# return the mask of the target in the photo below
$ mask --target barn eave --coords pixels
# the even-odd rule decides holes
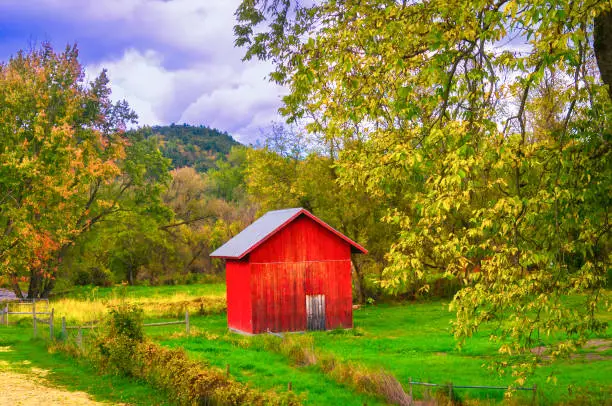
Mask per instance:
[[[223,259],[242,260],[250,253],[265,242],[274,235],[303,214],[346,242],[351,246],[351,252],[365,254],[369,253],[364,247],[352,240],[306,210],[302,208],[295,208],[291,209],[279,210],[267,213],[222,246],[209,255],[209,256]],[[253,231],[263,227],[263,233],[255,239],[250,241],[249,238]]]

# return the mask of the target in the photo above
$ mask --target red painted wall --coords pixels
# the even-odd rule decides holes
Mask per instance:
[[[330,231],[304,215],[303,214],[272,236],[250,254],[250,263],[295,262],[313,260],[343,260],[350,259],[350,245]]]
[[[232,260],[228,259],[226,262],[226,281],[227,307],[228,327],[246,332],[252,332],[252,306],[250,286],[251,273],[248,258],[241,260]]]
[[[253,333],[292,331],[306,331],[306,295],[325,294],[326,316],[326,329],[343,328],[352,328],[352,301],[350,260],[340,261],[255,264],[251,265],[252,277],[253,324]]]
[[[349,244],[306,216],[300,216],[253,251],[249,256],[251,267],[252,330],[242,330],[255,333],[289,331],[304,331],[306,327],[306,295],[325,294],[327,329],[352,327],[352,294]]]

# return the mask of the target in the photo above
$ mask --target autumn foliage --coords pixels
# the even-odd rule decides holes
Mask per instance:
[[[30,281],[28,296],[34,297],[47,294],[53,285],[55,271],[65,248],[115,205],[112,196],[101,197],[97,192],[99,186],[111,184],[122,175],[121,161],[125,155],[126,140],[123,135],[127,123],[136,117],[124,103],[112,104],[109,99],[108,80],[104,72],[90,83],[86,83],[76,47],[69,47],[59,54],[48,45],[43,45],[40,49],[18,53],[7,62],[0,65],[0,195],[0,273],[9,276],[17,293],[22,294],[17,282],[24,277]]]

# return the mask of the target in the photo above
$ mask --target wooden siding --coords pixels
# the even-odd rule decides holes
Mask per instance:
[[[251,263],[289,262],[339,260],[345,260],[350,258],[351,246],[336,235],[305,215],[301,215],[258,247],[249,255]]]
[[[226,264],[227,314],[229,328],[231,328],[245,332],[252,333],[252,306],[250,284],[250,268],[248,260],[227,260]]]
[[[261,263],[251,264],[251,283],[253,307],[253,333],[292,331],[304,331],[307,327],[306,302],[306,295],[325,295],[325,309],[326,329],[343,328],[352,328],[352,300],[350,259],[332,261],[272,263]]]

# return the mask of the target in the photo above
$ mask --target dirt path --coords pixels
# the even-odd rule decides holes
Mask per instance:
[[[10,372],[0,372],[0,406],[18,406],[61,405],[68,405],[72,406],[77,405],[104,405],[104,403],[97,402],[90,399],[88,394],[81,392],[72,392],[56,388],[50,386],[42,376],[34,376]]]

